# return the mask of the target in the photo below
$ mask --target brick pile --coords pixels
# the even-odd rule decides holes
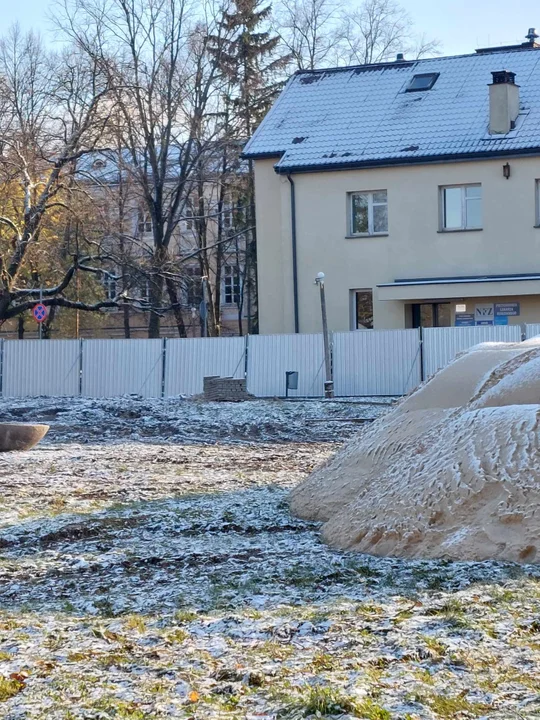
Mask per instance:
[[[203,379],[204,399],[210,401],[233,402],[238,402],[253,399],[254,396],[247,392],[246,379],[237,379],[229,377],[210,376]]]

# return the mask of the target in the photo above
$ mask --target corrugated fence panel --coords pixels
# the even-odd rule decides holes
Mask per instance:
[[[248,350],[248,364],[247,383],[248,391],[259,397],[285,396],[286,371],[295,371],[299,372],[298,389],[289,391],[289,396],[308,397],[321,397],[324,393],[324,347],[322,334],[300,334],[296,335],[253,335],[249,337]]]
[[[334,388],[336,396],[403,395],[420,383],[420,336],[418,330],[360,330],[352,332],[333,333]]]
[[[426,378],[433,374],[439,369],[445,366],[455,358],[456,354],[477,344],[485,342],[521,342],[521,328],[518,324],[509,326],[446,327],[442,328],[426,328],[422,329],[423,345],[424,378]]]
[[[147,397],[161,397],[162,379],[163,339],[115,339],[113,340],[83,340],[82,395],[93,397],[111,397],[127,394],[137,394]]]
[[[529,339],[537,336],[540,335],[540,323],[534,323],[525,325],[526,339]]]
[[[213,376],[243,378],[245,371],[245,338],[239,337],[229,338],[192,338],[167,340],[166,351],[165,396],[186,395],[195,395],[203,392],[203,377],[208,376]]]
[[[3,342],[3,377],[2,388],[4,397],[18,397],[46,395],[51,396],[75,396],[79,394],[79,382],[80,340],[14,340]]]

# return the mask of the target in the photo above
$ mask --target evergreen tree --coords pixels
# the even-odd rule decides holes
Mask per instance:
[[[278,35],[272,35],[264,24],[271,18],[271,5],[261,6],[260,0],[234,0],[232,11],[224,11],[222,21],[225,31],[219,41],[211,37],[210,50],[218,59],[226,90],[224,94],[224,123],[228,137],[223,141],[247,141],[272,105],[283,85],[283,72],[291,59],[290,55],[278,55],[281,40]],[[246,249],[244,283],[247,302],[248,332],[256,332],[258,328],[256,317],[256,244],[253,168],[250,160],[248,166],[249,175],[245,199]]]

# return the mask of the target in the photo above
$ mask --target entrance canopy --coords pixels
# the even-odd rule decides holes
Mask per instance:
[[[540,273],[524,273],[522,274],[421,278],[411,279],[397,279],[391,283],[385,283],[377,285],[378,293],[378,299],[382,301],[416,301],[424,299],[443,298],[481,297],[494,296],[540,295]]]

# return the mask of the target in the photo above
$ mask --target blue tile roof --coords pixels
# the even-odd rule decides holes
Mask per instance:
[[[244,149],[244,157],[281,156],[275,167],[278,172],[415,162],[507,154],[540,153],[540,49],[530,47],[407,62],[299,72],[290,79],[276,102]],[[508,70],[516,74],[516,82],[520,87],[520,112],[515,129],[505,135],[488,135],[489,95],[487,85],[492,82],[492,71]],[[432,89],[422,92],[405,92],[413,76],[420,73],[440,73]]]

